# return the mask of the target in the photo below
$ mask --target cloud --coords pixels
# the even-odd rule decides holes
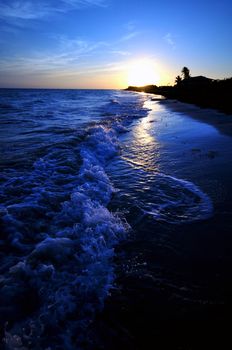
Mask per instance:
[[[0,57],[0,86],[9,87],[15,86],[24,87],[55,87],[59,86],[66,87],[96,87],[101,85],[104,80],[105,87],[114,87],[115,82],[120,80],[123,87],[122,81],[118,78],[110,83],[112,77],[120,76],[127,66],[127,62],[125,56],[129,53],[115,49],[113,43],[97,42],[88,42],[79,38],[71,39],[64,36],[56,37],[57,43],[57,48],[45,51],[11,55],[10,56]],[[120,78],[123,79],[123,74]]]
[[[83,52],[90,52],[101,47],[107,47],[108,43],[101,41],[95,42],[91,42],[77,38],[71,39],[64,35],[58,35],[60,36],[55,36],[55,38],[58,42],[59,49],[65,52],[75,52],[76,49],[79,53]]]
[[[0,17],[4,19],[10,18],[27,19],[34,19],[42,17],[46,15],[51,11],[46,3],[42,4],[44,5],[37,3],[32,3],[28,1],[10,1],[7,3],[1,3],[0,6]]]
[[[78,8],[85,6],[96,6],[103,7],[107,6],[107,4],[106,0],[60,0],[64,3],[68,5],[73,7]]]
[[[48,81],[54,77],[60,78],[60,83],[65,82],[65,77],[82,76],[80,77],[95,75],[104,76],[104,73],[113,74],[123,69],[123,63],[131,53],[123,48],[123,42],[137,35],[137,32],[132,32],[122,38],[109,42],[101,41],[85,40],[81,37],[69,37],[65,35],[52,34],[48,34],[48,40],[51,39],[52,46],[40,49],[36,49],[37,45],[31,45],[25,50],[12,50],[4,55],[0,56],[0,81],[1,85],[6,86],[13,84],[13,76],[17,77],[17,81],[22,83],[26,80],[34,79],[33,82],[41,81],[44,79]],[[7,84],[7,76],[10,80]]]
[[[110,53],[120,56],[129,56],[132,54],[130,52],[121,50],[111,50]]]
[[[175,42],[171,33],[167,33],[164,37],[164,39],[166,42],[168,44],[174,48],[175,48]]]
[[[135,32],[132,32],[121,37],[120,41],[122,42],[127,41],[139,35],[141,33],[137,31],[133,31]]]
[[[81,38],[71,38],[64,35],[53,35],[50,36],[54,44],[56,42],[55,48],[44,50],[40,52],[31,50],[24,53],[0,57],[0,66],[2,72],[25,74],[39,73],[44,74],[53,74],[53,72],[74,70],[81,71],[83,67],[87,68],[93,64],[98,64],[98,61],[106,62],[115,57],[122,58],[130,55],[129,51],[117,47],[120,41],[110,43],[103,41],[88,41]]]
[[[1,58],[0,61],[1,70],[8,72],[20,72],[24,74],[31,73],[41,72],[41,74],[49,72],[52,72],[61,70],[78,69],[89,64],[89,61],[98,54],[109,50],[109,45],[104,42],[90,42],[79,39],[71,39],[64,36],[60,36],[55,39],[58,41],[56,49],[51,51],[27,53],[27,55],[17,55],[5,58]]]
[[[42,86],[46,81],[51,83],[55,77],[60,85],[64,84],[65,85],[69,78],[75,79],[75,77],[81,77],[82,80],[90,76],[92,80],[98,76],[105,77],[106,74],[114,74],[123,71],[126,67],[126,63],[121,60],[109,63],[91,63],[80,62],[74,65],[66,65],[62,57],[57,60],[57,57],[46,56],[48,57],[22,57],[17,60],[5,60],[5,65],[3,61],[5,68],[1,73],[0,84],[7,85],[9,81],[19,81],[21,86],[26,79],[32,84],[42,81]]]
[[[8,19],[12,19],[31,20],[45,18],[58,13],[65,13],[72,10],[84,8],[92,6],[99,7],[105,7],[107,4],[106,0],[43,0],[3,0],[0,4],[0,18],[7,20]]]

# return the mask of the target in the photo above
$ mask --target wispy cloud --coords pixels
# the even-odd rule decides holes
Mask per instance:
[[[4,56],[0,57],[0,86],[27,86],[31,87],[48,86],[62,86],[66,87],[75,86],[86,87],[94,85],[98,86],[99,82],[106,81],[105,86],[109,86],[110,82],[110,77],[120,74],[125,69],[127,62],[127,57],[130,53],[114,47],[117,43],[109,43],[101,41],[97,42],[86,41],[80,38],[71,38],[61,35],[52,38],[57,43],[55,48],[53,47],[49,50],[39,52],[39,51],[20,53],[14,55]]]
[[[0,59],[0,65],[3,70],[10,72],[10,71],[27,73],[34,72],[43,72],[56,71],[62,69],[78,69],[84,65],[88,65],[88,61],[99,53],[109,51],[109,47],[107,43],[99,41],[100,42],[90,42],[79,39],[71,39],[65,36],[59,36],[61,37],[56,37],[57,43],[56,49],[52,51],[42,52],[34,52],[30,54],[17,56],[18,55]]]
[[[34,19],[38,18],[43,17],[49,13],[51,9],[49,8],[48,4],[45,3],[41,4],[34,2],[34,3],[27,1],[8,1],[10,2],[0,4],[0,17],[4,19],[18,18],[19,19]]]
[[[107,6],[108,2],[109,1],[103,0],[60,0],[64,3],[68,5],[73,7],[78,8],[85,6],[96,6],[103,7]]]
[[[136,22],[131,20],[123,25],[122,28],[124,31],[125,32],[118,41],[119,42],[125,42],[130,40],[141,34],[141,31],[137,30],[137,27]]]
[[[3,0],[0,4],[0,18],[5,19],[12,19],[12,18],[24,20],[29,20],[45,18],[51,15],[58,13],[65,13],[71,10],[75,9],[79,9],[92,6],[103,7],[107,6],[107,0],[56,0],[58,1],[50,0],[7,0]]]
[[[140,33],[139,31],[135,31],[130,33],[129,33],[121,37],[120,41],[122,42],[127,41],[139,35]]]
[[[71,70],[81,71],[85,67],[91,66],[94,61],[96,62],[96,56],[105,62],[111,60],[124,58],[130,56],[130,52],[121,48],[119,44],[121,39],[110,43],[103,41],[88,41],[78,37],[71,38],[64,35],[54,35],[54,34],[49,37],[52,39],[53,43],[56,42],[56,46],[51,49],[47,49],[40,52],[36,51],[36,50],[29,52],[7,56],[0,57],[0,66],[2,72],[21,72],[23,74],[40,73],[42,74],[50,72],[67,71]],[[133,32],[131,36],[135,36]]]
[[[111,50],[110,53],[120,56],[129,56],[132,54],[128,51],[118,50]]]
[[[26,78],[30,80],[30,77],[35,77],[39,79],[53,79],[54,77],[65,80],[70,77],[74,78],[75,77],[82,76],[83,77],[114,73],[119,72],[125,69],[126,65],[125,61],[120,60],[109,63],[94,63],[79,62],[74,65],[66,64],[62,57],[59,58],[54,56],[41,57],[22,57],[17,59],[15,58],[11,60],[1,60],[1,66],[4,65],[4,71],[0,71],[2,79],[5,77],[16,77],[21,81]],[[0,81],[1,84],[1,78]]]
[[[175,42],[172,34],[171,33],[167,33],[164,37],[164,39],[166,42],[168,44],[174,48],[175,48]]]
[[[70,51],[72,53],[76,51],[80,53],[86,52],[90,52],[101,47],[101,48],[108,47],[108,43],[103,41],[93,42],[86,41],[79,38],[70,38],[64,35],[55,36],[55,37],[58,42],[58,45],[59,49],[65,52],[69,52]]]

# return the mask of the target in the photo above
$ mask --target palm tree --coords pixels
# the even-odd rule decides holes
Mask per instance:
[[[183,78],[184,80],[190,78],[190,71],[187,67],[183,67],[181,73],[182,71]]]
[[[175,84],[178,85],[179,85],[182,80],[182,79],[179,74],[175,79]]]

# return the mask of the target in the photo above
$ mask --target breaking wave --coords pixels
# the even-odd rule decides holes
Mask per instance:
[[[0,242],[4,252],[2,259],[2,270],[4,276],[1,280],[1,323],[5,328],[5,343],[8,349],[39,348],[43,349],[52,345],[52,348],[76,349],[86,338],[85,333],[97,310],[101,309],[104,300],[112,286],[114,275],[112,260],[114,253],[113,247],[126,236],[129,226],[123,218],[107,209],[114,189],[105,171],[105,164],[120,151],[117,133],[126,131],[125,127],[116,118],[111,122],[103,122],[88,127],[82,141],[73,148],[65,144],[61,147],[54,147],[51,152],[34,162],[32,170],[19,174],[17,170],[5,175],[1,190],[1,203],[0,212],[3,228]]]
[[[151,215],[158,221],[162,221],[174,224],[188,223],[201,220],[207,219],[212,216],[213,208],[211,199],[194,184],[191,182],[160,173],[156,175],[156,181],[153,189],[148,196],[149,197],[148,202],[141,202],[141,207],[146,213]]]
[[[7,107],[12,98],[6,99],[7,106],[1,105],[5,114],[5,122],[9,121],[12,129],[13,148],[7,139],[4,151],[4,157],[11,159],[10,167],[3,170],[0,179],[0,207],[1,227],[0,236],[1,258],[1,275],[0,324],[2,328],[6,349],[22,350],[27,349],[83,349],[88,341],[88,327],[92,322],[97,311],[102,309],[105,299],[113,285],[114,277],[113,258],[115,245],[125,238],[130,227],[120,212],[110,212],[108,206],[115,190],[106,171],[106,166],[111,159],[120,153],[119,134],[127,132],[135,119],[146,116],[148,111],[143,107],[145,96],[131,93],[109,92],[72,92],[62,100],[67,92],[24,92],[17,91],[17,101],[13,103],[17,108],[14,113]],[[144,201],[138,197],[141,208],[156,219],[174,223],[206,218],[212,209],[210,199],[191,183],[161,174],[156,174],[155,185]],[[92,118],[79,115],[78,109],[86,113],[86,106],[93,98],[90,110]],[[30,123],[25,123],[23,111],[26,104],[29,111],[26,116]],[[52,108],[60,108],[56,116],[50,105],[49,93],[51,94]],[[75,94],[84,100],[75,106]],[[71,118],[68,112],[68,104],[71,104]]]
[[[1,281],[2,288],[1,295],[2,320],[8,320],[10,331],[6,331],[6,343],[9,348],[20,348],[20,346],[47,346],[44,336],[48,329],[50,333],[57,336],[53,343],[64,344],[65,350],[73,347],[73,337],[76,333],[76,345],[79,341],[87,324],[94,316],[95,310],[100,308],[112,285],[114,275],[111,260],[113,256],[113,246],[124,237],[129,226],[115,214],[109,212],[106,207],[114,190],[104,169],[105,162],[117,153],[119,147],[115,132],[100,126],[89,128],[88,134],[79,151],[80,163],[78,174],[74,174],[76,156],[67,151],[57,156],[57,151],[34,163],[34,170],[26,177],[12,178],[5,186],[5,197],[7,192],[16,191],[21,195],[20,202],[12,204],[9,197],[8,206],[1,206],[1,217],[4,228],[5,236],[0,241],[5,250],[11,251],[11,257],[5,255],[5,265],[11,264],[8,272]],[[33,313],[33,317],[28,318],[26,313]]]

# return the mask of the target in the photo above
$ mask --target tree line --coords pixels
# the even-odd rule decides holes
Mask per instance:
[[[220,79],[211,79],[204,76],[190,76],[190,70],[188,67],[184,66],[181,71],[181,75],[179,75],[175,78],[175,82],[174,86],[161,86],[151,85],[140,87],[131,86],[126,89],[132,91],[152,93],[161,95],[169,99],[175,99],[184,102],[195,104],[201,107],[214,108],[226,113],[232,114],[232,106],[231,102],[232,98],[232,78]]]

